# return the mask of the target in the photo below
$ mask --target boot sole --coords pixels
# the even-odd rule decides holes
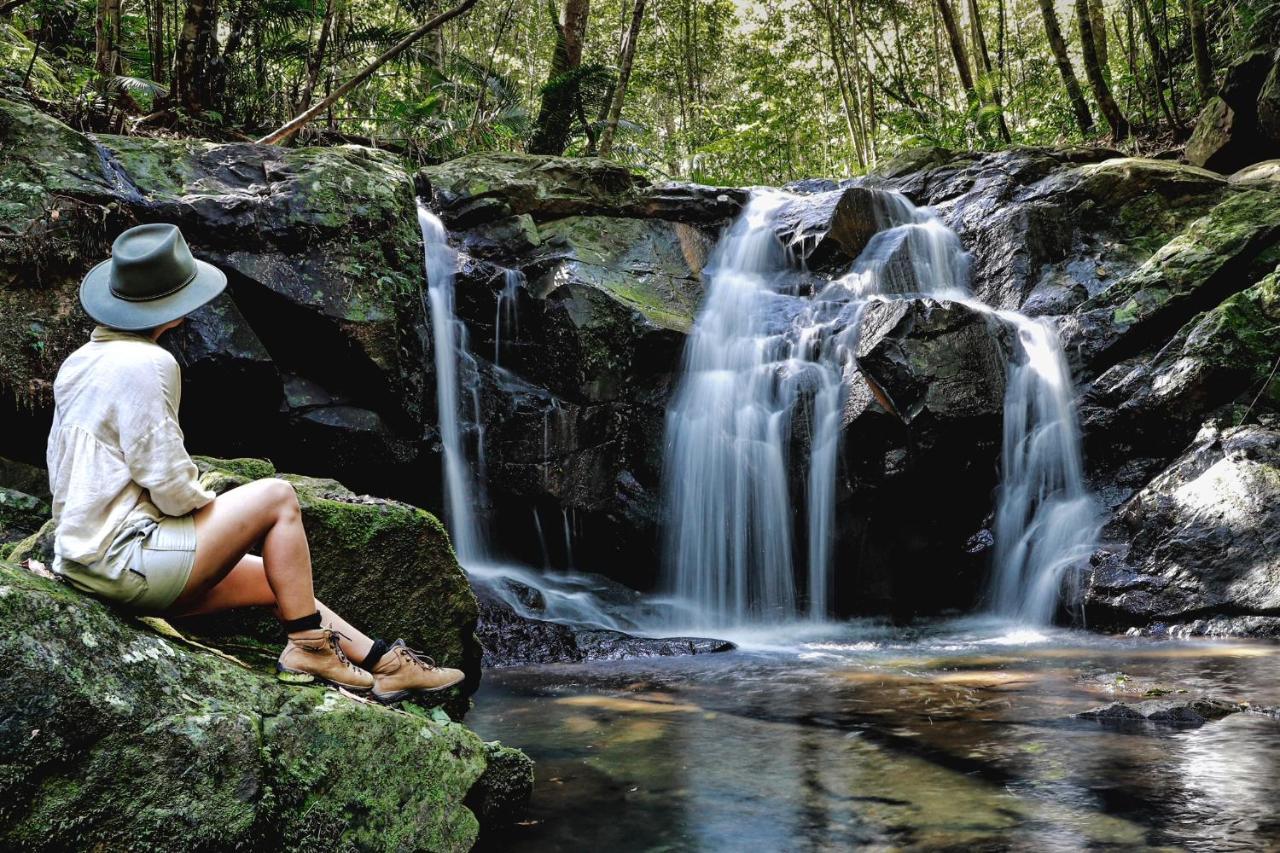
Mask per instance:
[[[381,695],[374,690],[371,695],[377,701],[383,704],[390,704],[401,701],[416,693],[417,695],[441,693],[448,690],[463,682],[460,680],[451,684],[435,688],[427,688],[407,689],[394,692],[389,694]]]
[[[309,673],[288,669],[277,663],[277,678],[280,682],[292,685],[306,685],[319,684],[347,690],[354,693],[362,694],[371,691],[373,687],[361,687],[348,685],[337,682]]]

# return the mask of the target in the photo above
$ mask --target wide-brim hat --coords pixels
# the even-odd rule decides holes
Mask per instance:
[[[80,289],[81,304],[90,317],[102,325],[125,331],[138,331],[158,327],[189,314],[218,296],[226,287],[226,275],[213,265],[194,258],[179,228],[170,224],[155,223],[137,226],[122,232],[113,243],[111,257],[92,268],[83,279]]]

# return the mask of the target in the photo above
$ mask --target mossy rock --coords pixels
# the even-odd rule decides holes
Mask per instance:
[[[51,514],[51,509],[48,503],[39,498],[14,489],[0,486],[0,545],[17,542],[26,538],[38,531]]]
[[[503,794],[529,790],[532,766],[498,745],[485,744],[461,725],[366,703],[326,688],[285,686],[226,657],[163,634],[65,586],[9,564],[0,564],[0,616],[10,628],[0,635],[6,665],[0,678],[7,700],[0,741],[0,846],[25,850],[122,849],[145,851],[228,850],[470,850],[479,826],[467,803],[520,805]]]
[[[597,158],[570,158],[496,152],[469,155],[425,168],[419,175],[420,182],[430,185],[433,200],[451,227],[464,228],[506,217],[528,214],[538,221],[584,214],[613,213],[630,203],[632,194],[649,183],[620,164]]]
[[[479,609],[467,578],[457,562],[445,529],[431,513],[401,502],[357,495],[336,481],[285,474],[283,478],[293,484],[301,507],[311,553],[316,595],[360,629],[389,640],[401,637],[442,664],[466,670],[468,693],[479,679],[480,649],[473,633]],[[197,456],[203,484],[220,493],[253,480],[278,475],[269,461],[250,459],[219,460]],[[278,639],[278,629],[268,621],[265,636],[258,621],[230,618],[204,621],[204,630],[231,631],[255,630],[262,639]]]
[[[1104,315],[1109,329],[1101,348],[1106,350],[1129,335],[1131,329],[1152,326],[1172,332],[1196,312],[1210,306],[1241,288],[1241,282],[1253,281],[1280,262],[1280,195],[1265,189],[1250,189],[1232,194],[1155,253],[1142,266],[1081,306],[1080,313]]]

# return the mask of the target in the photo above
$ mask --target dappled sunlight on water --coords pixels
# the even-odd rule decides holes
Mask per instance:
[[[489,671],[468,721],[484,736],[523,748],[538,762],[538,785],[527,821],[486,844],[492,850],[836,850],[859,846],[928,849],[1263,849],[1280,845],[1275,779],[1280,771],[1280,722],[1260,714],[1238,714],[1191,731],[1143,727],[1116,731],[1071,715],[1116,700],[1209,695],[1263,706],[1280,704],[1280,646],[1258,643],[1159,642],[1043,628],[1042,638],[1022,644],[999,641],[1021,630],[970,621],[896,629],[874,624],[824,628],[788,646],[776,635],[734,654]]]

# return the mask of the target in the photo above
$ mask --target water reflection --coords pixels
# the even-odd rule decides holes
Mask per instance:
[[[1240,714],[1188,732],[1145,728],[1120,731],[1073,719],[1072,713],[1114,700],[1139,701],[1151,695],[1212,695],[1264,705],[1280,704],[1280,660],[1273,645],[1241,643],[1170,643],[1050,631],[1027,644],[1007,641],[1010,631],[972,622],[901,629],[856,625],[788,647],[770,637],[734,655],[522,669],[489,673],[469,722],[483,735],[525,748],[538,762],[538,784],[529,824],[485,843],[494,850],[838,850],[852,847],[938,849],[1256,849],[1280,846],[1279,798],[1271,783],[1280,769],[1280,723],[1266,716]]]

